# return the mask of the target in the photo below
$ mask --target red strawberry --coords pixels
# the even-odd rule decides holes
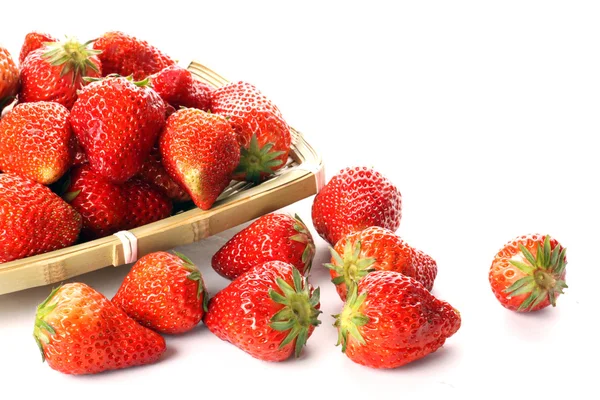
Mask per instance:
[[[21,65],[21,87],[19,95],[19,102],[53,101],[61,104],[70,109],[73,105],[77,97],[77,93],[84,85],[83,77],[99,77],[101,73],[101,64],[96,56],[97,52],[88,48],[89,43],[81,44],[74,39],[70,39],[64,42],[53,43],[30,52]]]
[[[211,107],[211,99],[210,95],[213,89],[199,80],[193,78],[191,72],[177,65],[172,65],[151,76],[150,79],[153,89],[160,95],[162,99],[176,109],[178,109],[182,106],[186,108],[197,108],[205,111],[209,111]]]
[[[122,32],[114,31],[106,33],[94,42],[94,49],[101,51],[99,57],[102,62],[104,75],[117,74],[124,76],[128,76],[133,75],[133,79],[138,80],[142,80],[149,76],[158,72],[171,65],[175,64],[174,60],[153,46],[144,41],[128,35]]]
[[[69,111],[63,106],[57,103],[47,102],[19,104],[0,121],[0,170],[28,178],[45,185],[49,185],[57,181],[70,168],[74,154],[72,129],[68,121]]]
[[[226,116],[237,134],[239,143],[242,149],[240,164],[233,179],[244,180],[257,183],[267,177],[286,164],[291,144],[291,130],[283,118],[279,109],[253,85],[243,82],[228,84],[212,92],[212,112]]]
[[[353,362],[374,368],[395,368],[414,361],[434,352],[444,344],[445,340],[457,332],[461,324],[460,314],[446,302],[437,299],[422,285],[412,278],[395,271],[376,271],[369,274],[359,282],[358,286],[353,286],[341,313],[335,316],[336,320],[335,325],[339,331],[338,345],[342,343],[342,350]]]
[[[67,247],[71,245],[76,241],[81,228],[81,216],[70,206],[48,188],[31,180],[6,174],[0,174],[0,239],[0,263],[6,262]]]
[[[330,270],[330,274],[341,299],[345,301],[348,287],[355,285],[369,273],[378,270],[396,271],[420,281],[429,292],[432,288],[437,271],[436,262],[430,257],[406,244],[403,240],[387,229],[379,227],[370,227],[364,230],[350,234],[340,240],[331,251],[332,255],[331,264],[325,264]]]
[[[327,184],[315,197],[312,208],[312,214],[313,224],[320,236],[332,245],[350,233],[362,230],[372,226],[380,226],[394,232],[399,228],[402,212],[402,196],[396,187],[380,173],[370,168],[364,167],[345,168],[334,176]]]
[[[282,361],[287,359],[294,353],[297,358],[314,329],[319,323],[319,288],[313,290],[305,278],[290,264],[278,261],[272,261],[255,267],[240,276],[210,300],[205,320],[206,326],[219,338],[229,342],[254,357],[266,361]]]
[[[29,32],[25,37],[23,45],[22,45],[19,57],[19,64],[23,64],[24,61],[28,54],[37,49],[44,47],[49,43],[57,42],[57,40],[50,35],[45,33],[35,32]]]
[[[306,275],[309,271],[315,252],[315,247],[311,234],[297,215],[294,218],[286,214],[278,213],[273,213],[262,216],[229,240],[212,258],[212,266],[219,274],[229,279],[233,279],[257,265],[272,261],[281,261],[294,265],[301,273]]]
[[[196,205],[203,210],[208,210],[231,181],[232,174],[239,160],[239,148],[232,128],[224,117],[208,113],[195,109],[183,109],[170,116],[159,140],[160,150],[164,167],[172,178],[189,193]]]
[[[164,252],[156,252],[147,255],[138,260],[127,275],[112,301],[123,309],[125,313],[141,324],[161,333],[172,334],[184,333],[194,328],[201,320],[207,308],[208,297],[200,271],[188,258],[179,253],[172,254]]]
[[[511,310],[522,312],[537,311],[550,305],[555,306],[557,298],[567,286],[565,280],[567,259],[566,258],[566,248],[562,247],[559,242],[547,235],[534,234],[530,235],[520,236],[509,242],[497,253],[492,263],[489,274],[489,279],[492,290],[497,298],[503,306]]]
[[[0,47],[0,113],[2,113],[3,108],[12,102],[17,93],[19,86],[19,71],[8,51],[2,47]]]
[[[147,183],[136,180],[129,181],[122,185],[112,183],[97,175],[88,164],[73,169],[68,186],[63,197],[83,216],[82,238],[88,240],[107,236],[121,230],[129,230],[170,216],[172,209],[172,204],[166,196],[153,186]]]
[[[161,220],[170,216],[173,208],[171,200],[157,188],[149,183],[136,180],[132,180],[125,183],[122,188],[122,194],[126,200],[127,206],[124,229],[128,230],[154,222]]]
[[[51,368],[66,374],[93,374],[106,371],[153,363],[159,359],[166,349],[165,341],[160,335],[138,324],[103,295],[83,283],[68,283],[53,290],[46,300],[37,307],[34,329],[34,337],[41,351],[43,360],[48,362]]]
[[[88,163],[72,170],[69,184],[63,197],[68,202],[80,213],[83,219],[83,226],[81,235],[84,240],[94,239],[107,236],[119,231],[124,227],[127,211],[127,200],[122,194],[122,190],[120,186],[111,183],[103,179],[92,171]]]
[[[138,173],[144,161],[148,157],[165,122],[165,104],[154,91],[140,82],[136,83],[121,77],[112,77],[91,83],[82,90],[71,112],[71,124],[80,144],[87,156],[93,170],[107,179],[117,183],[123,183]]]
[[[159,148],[154,148],[143,164],[140,171],[137,176],[141,180],[153,184],[160,189],[164,194],[175,202],[186,202],[191,200],[191,198],[187,192],[172,179],[165,169],[162,163]]]

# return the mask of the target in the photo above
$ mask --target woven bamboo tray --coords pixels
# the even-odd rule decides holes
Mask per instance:
[[[129,231],[137,238],[138,258],[155,251],[168,250],[175,247],[195,242],[271,212],[317,193],[324,183],[324,166],[321,158],[311,146],[306,142],[301,133],[292,128],[292,147],[287,164],[268,180],[258,185],[253,185],[249,183],[232,181],[210,210],[204,211],[196,207],[156,222]],[[35,256],[0,264],[0,295],[30,288],[54,283],[109,266],[119,266],[126,263],[122,241],[115,236],[109,236],[104,238]],[[227,80],[198,62],[192,61],[188,68],[196,78],[216,87],[226,84]]]

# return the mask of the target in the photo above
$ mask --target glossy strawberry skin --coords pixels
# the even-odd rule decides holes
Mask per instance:
[[[224,117],[194,109],[183,109],[170,116],[162,133],[159,140],[159,146],[163,164],[169,175],[182,187],[187,191],[196,205],[203,210],[208,210],[231,181],[232,175],[239,161],[240,154],[238,145],[232,128]]]
[[[540,310],[549,306],[551,303],[549,298],[545,299],[531,308],[524,310],[519,308],[527,298],[529,296],[529,292],[511,296],[507,290],[520,279],[524,278],[527,275],[521,270],[509,261],[516,261],[527,262],[519,246],[522,245],[535,257],[537,256],[537,245],[543,246],[545,235],[537,234],[530,234],[517,237],[506,244],[495,256],[492,262],[489,273],[489,279],[492,290],[501,305],[510,310],[522,312],[531,312]],[[551,251],[560,245],[556,239],[552,238],[549,240]],[[566,274],[566,269],[558,278],[564,281]],[[556,293],[557,298],[561,293]]]
[[[362,230],[372,226],[379,226],[394,232],[399,228],[402,212],[402,196],[398,189],[385,177],[380,173],[368,167],[350,167],[342,170],[331,179],[315,197],[312,208],[312,214],[313,224],[319,235],[333,246],[343,237],[350,233]]]
[[[63,65],[52,66],[48,60],[43,57],[47,50],[46,48],[39,48],[29,53],[21,65],[21,88],[19,94],[19,102],[23,103],[28,102],[47,101],[60,103],[67,108],[71,109],[77,98],[77,92],[83,88],[86,83],[83,79],[83,76],[92,77],[97,77],[101,76],[102,67],[100,62],[95,55],[90,58],[95,65],[99,72],[97,72],[89,67],[82,76],[73,77],[73,70],[61,76]]]
[[[0,263],[6,262],[68,247],[76,241],[81,228],[81,216],[70,206],[48,188],[31,180],[7,174],[0,174],[0,232]]]
[[[282,310],[283,306],[270,298],[269,293],[270,289],[283,295],[276,282],[277,278],[282,278],[288,285],[293,286],[292,268],[291,264],[277,261],[273,261],[254,267],[237,278],[228,286],[210,299],[207,312],[204,319],[205,324],[211,332],[222,340],[227,341],[254,357],[266,361],[283,361],[289,358],[294,352],[294,341],[280,348],[281,344],[289,333],[285,331],[277,331],[270,326],[272,317]],[[311,325],[308,331],[308,338],[312,335],[314,329]]]
[[[123,183],[139,172],[144,161],[148,157],[165,122],[165,104],[155,92],[146,86],[138,86],[126,79],[120,78],[108,78],[89,84],[80,94],[72,110],[70,120],[74,131],[81,146],[84,150],[94,171],[112,182]]]
[[[137,176],[138,179],[153,184],[158,188],[168,197],[175,202],[186,202],[191,200],[191,198],[187,192],[179,185],[175,182],[167,172],[162,163],[159,148],[154,148],[143,164],[140,171]]]
[[[120,231],[125,225],[127,210],[127,202],[121,187],[105,180],[94,172],[87,163],[73,169],[70,176],[70,184],[66,190],[65,198],[72,196],[68,200],[70,205],[81,214],[83,221],[83,227],[81,233],[82,239],[89,240],[104,237]]]
[[[112,303],[103,295],[83,283],[68,283],[58,288],[45,303],[41,303],[37,313],[34,334],[44,358],[52,369],[68,374],[80,375],[97,373],[153,363],[159,360],[166,349],[165,341],[160,335],[140,325],[128,316],[117,306]],[[47,327],[51,328],[54,332],[49,331]]]
[[[177,65],[172,65],[157,73],[150,77],[153,89],[160,95],[162,99],[177,110],[182,106],[188,108],[196,108],[208,112],[211,108],[211,96],[212,88],[200,81],[193,78],[191,72]]]
[[[93,46],[95,50],[101,50],[99,57],[102,63],[103,67],[104,76],[111,74],[118,74],[122,76],[128,76],[133,75],[133,79],[138,80],[142,80],[151,75],[157,73],[167,67],[175,64],[175,61],[155,47],[144,41],[118,31],[112,31],[106,33],[96,40]]]
[[[25,35],[24,43],[21,48],[19,58],[19,64],[22,64],[29,53],[40,48],[45,47],[45,43],[56,42],[57,40],[49,34],[40,32],[31,32]]]
[[[333,249],[342,257],[349,241],[352,252],[359,246],[358,259],[367,259],[372,258],[374,262],[369,265],[368,269],[400,272],[407,276],[414,278],[424,285],[427,290],[431,291],[437,272],[437,264],[432,258],[421,251],[410,246],[394,233],[384,228],[373,226],[361,231],[352,233],[339,240]],[[343,282],[335,287],[341,299],[346,300],[347,284]],[[332,280],[341,275],[334,269],[329,269]],[[331,265],[339,265],[336,259],[332,257]],[[360,281],[360,277],[353,275],[352,280]]]
[[[188,266],[184,260],[176,255],[164,252],[156,252],[147,255],[138,260],[127,275],[112,301],[119,306],[131,317],[141,324],[158,332],[169,334],[177,334],[186,332],[194,328],[201,321],[204,314],[204,302],[207,295],[202,277],[193,265]],[[190,277],[194,270],[197,274],[196,280]]]
[[[64,196],[69,202],[83,217],[83,227],[81,235],[84,240],[91,240],[107,236],[122,230],[129,230],[169,217],[172,210],[172,203],[165,195],[152,185],[134,179],[122,185],[112,183],[104,179],[93,171],[88,164],[72,169],[69,185]]]
[[[49,185],[57,181],[70,168],[74,154],[73,141],[73,134],[68,120],[69,112],[65,107],[57,103],[47,102],[19,104],[0,121],[0,170],[28,178],[45,185]]]
[[[8,104],[17,93],[19,86],[19,70],[13,60],[9,52],[1,46],[0,49],[0,114],[3,108],[8,105]]]
[[[440,348],[448,338],[457,332],[461,325],[460,314],[448,303],[437,299],[422,285],[417,281],[400,273],[392,271],[376,271],[367,275],[358,285],[358,294],[366,294],[364,300],[357,309],[357,313],[367,317],[367,321],[364,325],[356,327],[364,342],[363,343],[351,334],[347,335],[345,354],[356,363],[374,368],[396,368],[426,356]],[[347,303],[341,315],[349,310]],[[347,313],[348,321],[354,315]]]
[[[246,82],[242,82],[230,83],[213,91],[211,95],[211,106],[214,113],[227,117],[237,135],[239,144],[242,148],[249,149],[253,135],[257,138],[258,146],[262,148],[269,143],[273,144],[270,153],[281,152],[281,154],[274,159],[280,163],[271,167],[271,173],[284,166],[287,162],[291,144],[291,131],[277,106],[253,85]],[[249,179],[246,172],[240,171],[233,177],[237,180]],[[271,175],[261,171],[260,178],[261,180]]]
[[[232,237],[212,258],[212,266],[220,275],[230,279],[234,279],[255,266],[271,261],[282,261],[293,265],[303,274],[308,273],[314,254],[314,243],[309,231],[302,222],[286,214],[280,213],[271,213],[261,217]]]
[[[125,218],[123,229],[129,230],[154,222],[161,220],[170,216],[173,208],[172,201],[161,191],[156,187],[146,182],[134,179],[125,183],[122,188],[122,192],[127,204],[127,212]]]

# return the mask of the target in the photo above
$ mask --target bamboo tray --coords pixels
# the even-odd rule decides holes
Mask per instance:
[[[300,132],[292,128],[292,147],[287,164],[268,180],[258,185],[253,185],[249,183],[232,181],[210,210],[204,211],[195,207],[187,211],[183,211],[165,219],[129,231],[137,238],[138,258],[152,252],[171,249],[178,246],[195,242],[271,212],[317,193],[324,184],[324,166],[321,158],[305,140]],[[50,284],[106,267],[126,264],[123,245],[120,239],[114,235],[62,249],[6,263],[0,264],[0,295],[38,286]],[[187,67],[196,78],[216,87],[225,85],[228,81],[215,72],[193,60]]]

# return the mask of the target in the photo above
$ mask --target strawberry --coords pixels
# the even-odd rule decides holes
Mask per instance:
[[[127,211],[125,217],[125,224],[122,229],[128,230],[154,222],[161,220],[170,216],[173,208],[171,200],[158,188],[148,183],[134,179],[125,183],[122,188],[122,194],[126,200],[127,206]]]
[[[175,61],[155,47],[142,40],[118,31],[112,31],[104,34],[94,42],[94,49],[101,51],[99,57],[102,63],[105,76],[111,74],[118,74],[124,76],[128,76],[133,75],[133,79],[138,80],[142,80],[153,74],[158,72],[171,65],[175,64]]]
[[[332,279],[342,300],[346,301],[346,295],[349,287],[355,285],[369,273],[376,270],[395,271],[414,278],[422,283],[427,290],[431,291],[437,271],[437,264],[432,258],[410,246],[392,232],[384,228],[374,226],[358,232],[352,233],[339,240],[331,252],[332,256],[331,263],[324,265],[329,268]]]
[[[37,307],[34,329],[34,338],[42,354],[42,358],[53,369],[66,374],[83,375],[153,363],[159,360],[166,349],[165,341],[159,334],[137,323],[103,295],[85,284],[76,282],[62,285],[52,291],[46,300]]]
[[[496,255],[490,268],[489,279],[492,290],[496,297],[503,306],[511,310],[521,312],[537,311],[551,305],[556,307],[556,300],[567,286],[565,280],[567,259],[566,258],[566,249],[556,240],[547,235],[533,234],[518,237],[507,243]]]
[[[19,64],[22,65],[27,55],[33,51],[46,46],[49,43],[59,42],[50,35],[45,33],[37,32],[31,32],[26,34],[23,45],[22,45],[19,57]]]
[[[149,77],[153,88],[161,97],[167,103],[177,109],[181,107],[190,108],[197,108],[205,111],[209,111],[211,107],[211,93],[213,89],[199,80],[193,78],[191,72],[177,65],[172,65]]]
[[[306,278],[301,276],[300,272],[290,264],[278,261],[273,261],[254,267],[237,278],[227,287],[215,295],[209,302],[208,311],[205,315],[205,323],[209,330],[222,340],[227,341],[254,357],[266,361],[282,361],[287,359],[294,353],[297,358],[315,328],[319,323],[319,288],[313,290]]]
[[[11,261],[67,247],[71,245],[77,240],[82,224],[81,216],[48,188],[31,180],[7,174],[0,174],[0,239],[0,263]]]
[[[159,140],[160,151],[164,167],[168,173],[180,186],[184,188],[198,207],[204,210],[208,210],[231,181],[233,171],[238,163],[240,155],[238,145],[233,131],[227,120],[223,117],[196,109],[182,109],[170,116],[162,133]]]
[[[13,101],[17,93],[19,86],[19,71],[10,54],[4,47],[0,47],[0,115],[2,112],[3,108]]]
[[[212,258],[212,266],[219,274],[229,279],[234,279],[254,266],[271,261],[282,261],[293,265],[304,275],[308,274],[315,252],[315,247],[311,234],[298,216],[293,217],[282,213],[272,213],[260,217],[250,225],[233,236]]]
[[[73,169],[70,175],[70,179],[63,197],[72,207],[80,213],[83,219],[83,225],[81,233],[82,239],[87,240],[94,239],[110,235],[121,230],[125,223],[127,203],[120,186],[111,183],[103,179],[92,170],[88,163]]]
[[[53,101],[61,104],[70,109],[73,105],[77,97],[77,93],[84,85],[83,77],[99,77],[101,73],[101,65],[96,55],[97,51],[88,48],[89,42],[82,44],[72,38],[62,42],[51,43],[30,52],[21,65],[21,88],[19,94],[19,102]]]
[[[142,325],[164,334],[177,334],[186,332],[194,328],[201,320],[207,308],[208,296],[201,273],[191,260],[179,253],[156,252],[147,255],[138,260],[125,278],[112,301],[123,309],[125,313]]]
[[[162,163],[159,149],[155,147],[143,164],[140,171],[137,176],[140,180],[153,184],[158,188],[168,197],[175,202],[186,202],[191,200],[191,198],[187,192],[179,185],[174,181],[166,171]]]
[[[350,233],[362,230],[372,226],[379,226],[394,232],[399,228],[402,212],[402,196],[398,189],[385,177],[380,173],[368,167],[350,167],[342,170],[335,175],[315,197],[312,206],[312,214],[313,224],[319,235],[333,246],[342,238]]]
[[[89,165],[85,165],[73,169],[63,198],[80,213],[83,219],[82,238],[86,240],[94,239],[110,235],[121,230],[129,230],[170,216],[173,204],[158,189],[147,183],[136,180],[132,180],[122,185],[112,183],[105,180],[93,171]]]
[[[342,350],[353,362],[373,368],[395,368],[414,361],[434,352],[444,344],[445,340],[457,332],[461,324],[460,314],[446,302],[437,299],[422,285],[412,278],[395,271],[375,271],[363,278],[358,285],[351,288],[346,302],[340,314],[334,316],[336,320],[335,325],[338,329],[338,345],[342,344]]]
[[[91,168],[101,176],[116,183],[123,183],[138,173],[144,161],[148,157],[165,122],[165,105],[158,95],[143,82],[133,82],[123,77],[110,77],[91,83],[82,90],[71,112],[71,124],[79,142],[88,157]]]
[[[237,82],[228,84],[212,92],[212,111],[228,118],[238,137],[238,141],[241,147],[241,158],[234,179],[258,183],[286,164],[291,146],[291,129],[283,118],[279,109],[253,85],[245,82]]]
[[[28,178],[45,185],[49,185],[57,181],[70,168],[74,154],[72,130],[68,120],[69,112],[65,107],[57,103],[50,102],[20,103],[0,121],[0,170]]]

